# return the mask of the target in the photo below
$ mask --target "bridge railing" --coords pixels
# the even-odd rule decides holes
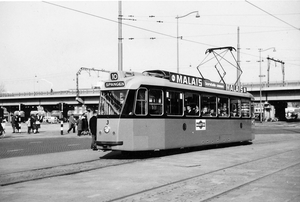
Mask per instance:
[[[300,86],[300,81],[286,81],[285,83],[279,82],[274,82],[267,84],[266,82],[260,83],[262,84],[258,83],[243,83],[242,85],[247,87],[248,89],[248,90],[252,88],[260,88],[258,87],[262,86],[262,88],[275,87],[285,87]]]
[[[70,89],[72,90],[58,91],[48,91],[32,92],[28,92],[10,93],[0,93],[0,97],[24,97],[28,96],[32,97],[37,96],[51,96],[68,95],[72,95],[76,96],[77,92],[76,90]],[[100,90],[98,89],[81,89],[80,91],[79,89],[79,94],[98,94]]]

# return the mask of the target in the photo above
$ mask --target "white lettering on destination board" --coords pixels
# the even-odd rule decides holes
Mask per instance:
[[[188,85],[197,86],[202,86],[202,79],[200,78],[190,76],[186,75],[176,74],[171,74],[170,79],[171,83],[172,82]]]
[[[122,81],[117,81],[119,82],[106,82],[105,85],[106,88],[113,87],[124,87],[125,85],[126,84]]]
[[[242,86],[239,86],[231,84],[227,84],[226,86],[226,90],[230,91],[243,93],[247,93],[247,88]]]

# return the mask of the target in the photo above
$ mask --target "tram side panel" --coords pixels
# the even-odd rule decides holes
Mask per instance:
[[[145,118],[147,119],[134,119],[133,130],[133,148],[135,151],[150,150],[165,149],[165,137],[164,139],[165,128],[164,119],[149,119]]]
[[[251,120],[234,120],[198,119],[166,119],[166,131],[165,135],[166,149],[185,147],[202,146],[200,145],[218,144],[231,142],[250,141],[253,139],[251,129]]]
[[[152,119],[143,118],[145,119],[98,119],[99,129],[97,139],[97,141],[114,143],[115,142],[122,142],[121,146],[112,146],[112,150],[133,151],[158,150],[197,146],[235,142],[250,141],[254,139],[251,129],[251,120],[245,119]],[[107,133],[103,130],[107,126],[111,129]]]
[[[122,145],[117,146],[113,146],[110,148],[114,150],[131,151],[139,151],[148,150],[165,149],[164,129],[164,121],[161,119],[98,119],[98,122],[97,122],[99,130],[97,134],[97,142],[102,143],[107,142],[107,145],[112,145],[117,142],[122,142]],[[109,132],[105,132],[105,127],[109,127]],[[97,145],[102,146],[101,144]]]
[[[132,133],[133,127],[133,123],[132,119],[126,119],[122,120],[117,118],[98,118],[97,121],[97,145],[103,147],[103,148],[107,146],[112,149],[119,149],[124,147],[128,149],[129,150],[133,148],[133,143],[132,145],[133,139]],[[122,145],[120,146],[116,146],[115,143],[118,143]]]

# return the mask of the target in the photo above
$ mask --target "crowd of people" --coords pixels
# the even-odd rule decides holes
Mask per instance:
[[[96,150],[97,150],[96,143],[97,118],[97,113],[95,110],[92,117],[88,120],[87,114],[85,113],[81,115],[76,119],[73,114],[71,114],[68,120],[69,124],[69,128],[67,132],[69,133],[72,130],[74,134],[75,133],[77,128],[77,134],[78,136],[85,135],[91,135],[92,137],[91,149]],[[39,129],[41,126],[42,121],[43,123],[43,116],[42,116],[38,114],[31,114],[30,116],[25,123],[26,123],[27,127],[27,133],[29,134],[34,133],[39,133]],[[12,133],[20,133],[21,131],[21,123],[22,121],[21,116],[12,114],[10,118],[10,120],[12,128]],[[5,118],[0,117],[0,136],[5,136],[5,129],[7,121]]]
[[[40,125],[43,120],[43,116],[42,116],[38,114],[34,115],[33,113],[28,119],[26,122],[28,129],[28,134],[32,133],[31,132],[35,133],[39,133],[38,129],[40,128]]]

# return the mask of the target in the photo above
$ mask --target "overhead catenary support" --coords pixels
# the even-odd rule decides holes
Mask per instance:
[[[84,104],[83,100],[79,97],[79,76],[82,70],[83,71],[87,71],[90,75],[90,71],[95,71],[99,73],[100,72],[110,73],[110,71],[102,69],[101,70],[92,68],[81,67],[76,74],[76,99],[79,103]]]
[[[285,78],[284,65],[285,63],[283,61],[277,60],[273,58],[267,57],[268,61],[267,77],[267,85],[269,88],[270,72],[270,60],[274,61],[276,66],[277,61],[279,63],[281,63],[282,67],[283,83],[283,87],[285,84]]]

